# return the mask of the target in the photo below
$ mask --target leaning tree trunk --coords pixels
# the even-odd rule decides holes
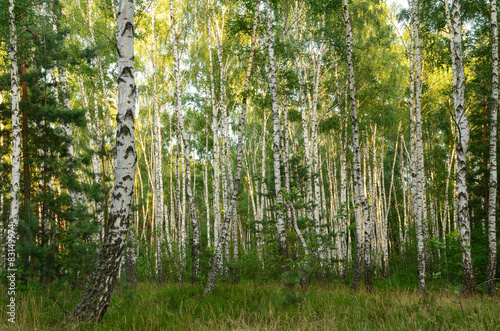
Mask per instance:
[[[470,129],[465,110],[465,87],[466,82],[464,70],[462,47],[462,37],[461,6],[459,0],[454,0],[452,4],[452,28],[453,34],[451,39],[452,49],[452,58],[455,64],[455,69],[453,72],[453,92],[455,112],[455,118],[458,134],[458,139],[456,148],[457,160],[457,184],[458,204],[459,224],[461,237],[462,259],[463,282],[462,293],[467,295],[472,294],[475,288],[476,284],[471,253],[471,241],[470,217],[468,209],[468,197],[466,175],[467,170],[466,157],[467,150],[470,138]]]
[[[108,223],[103,245],[88,284],[83,293],[82,297],[68,317],[68,322],[78,324],[84,322],[97,322],[102,319],[108,307],[114,286],[122,260],[133,196],[136,162],[137,158],[134,141],[134,126],[136,89],[134,75],[134,3],[129,0],[120,0],[119,7],[119,38],[117,43],[118,57],[118,107],[117,111],[116,160],[115,183],[112,199],[110,218]]]
[[[222,266],[222,251],[225,244],[226,246],[229,233],[229,228],[232,212],[236,211],[236,206],[240,180],[243,154],[243,134],[246,115],[248,93],[254,55],[255,53],[255,44],[257,25],[259,14],[259,9],[260,0],[257,0],[256,5],[252,34],[250,55],[245,78],[242,102],[242,108],[239,121],[238,130],[238,140],[237,151],[236,170],[230,204],[228,212],[224,214],[224,219],[221,231],[220,240],[217,242],[213,265],[212,269],[211,269],[204,293],[205,295],[209,294],[213,291],[218,273]]]
[[[364,193],[363,184],[363,178],[361,168],[361,153],[360,148],[358,110],[357,108],[354,69],[352,57],[352,33],[351,22],[347,0],[342,0],[344,17],[348,71],[348,78],[350,94],[351,111],[353,138],[352,137],[353,155],[353,169],[356,216],[356,250],[353,271],[353,275],[351,289],[355,290],[359,290],[361,282],[364,250],[364,245],[370,244],[370,238],[364,238],[365,243],[363,245],[363,228],[361,212],[363,212],[365,223],[369,226],[369,207]],[[371,274],[369,271],[365,273],[365,284],[367,290],[371,290]],[[365,265],[365,269],[370,269],[370,265]],[[365,230],[365,237],[370,232]]]
[[[274,174],[276,201],[277,206],[276,211],[276,218],[278,237],[279,249],[279,253],[282,258],[286,258],[287,254],[286,231],[282,213],[283,207],[283,199],[281,189],[280,149],[280,141],[281,129],[278,98],[278,88],[276,72],[276,64],[274,48],[274,40],[272,22],[273,12],[270,1],[267,2],[267,41],[269,53],[270,68],[269,69],[270,86],[272,102],[273,120],[273,148],[274,170]]]
[[[496,0],[491,0],[491,15],[492,47],[493,70],[492,89],[492,101],[490,127],[490,159],[489,163],[490,169],[488,217],[488,232],[489,248],[487,274],[487,285],[489,294],[494,294],[496,290],[495,278],[497,254],[496,229],[497,186],[497,119],[499,91],[498,88],[498,64],[499,60],[498,51],[498,37],[497,14],[497,5]]]
[[[195,282],[199,276],[200,267],[199,254],[200,246],[199,229],[197,216],[195,202],[191,186],[191,175],[190,152],[190,142],[186,134],[184,123],[184,115],[181,108],[182,104],[180,73],[180,56],[178,48],[178,40],[176,31],[173,7],[173,0],[170,0],[170,8],[171,28],[172,40],[174,48],[174,71],[176,88],[175,90],[176,108],[177,118],[184,149],[185,171],[185,187],[189,205],[193,231],[192,258],[193,266],[192,277]]]
[[[18,71],[17,54],[17,40],[14,7],[14,0],[9,0],[10,43],[10,47],[9,51],[10,61],[11,85],[11,100],[12,122],[12,164],[9,219],[7,227],[6,250],[7,263],[6,266],[7,271],[16,270],[16,246],[19,222],[19,202],[20,182],[21,174],[20,170],[21,166],[21,139],[20,120],[19,97]]]

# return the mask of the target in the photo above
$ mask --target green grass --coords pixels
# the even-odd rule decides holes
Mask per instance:
[[[277,283],[267,283],[263,284],[243,282],[239,284],[219,284],[212,295],[204,296],[202,286],[185,286],[181,289],[174,283],[160,287],[153,283],[142,283],[135,292],[117,287],[107,313],[100,324],[80,327],[79,330],[184,330],[361,330],[500,330],[500,300],[480,293],[472,298],[461,298],[452,290],[433,290],[424,298],[413,291],[389,288],[377,289],[371,294],[351,292],[344,284],[313,284],[304,296],[294,295]],[[0,311],[2,318],[0,326],[9,327],[13,330],[61,330],[59,326],[64,317],[62,309],[50,297],[54,297],[66,310],[70,310],[79,299],[80,291],[48,289],[23,292],[17,295],[17,314],[15,328],[7,322],[7,299],[2,296]]]

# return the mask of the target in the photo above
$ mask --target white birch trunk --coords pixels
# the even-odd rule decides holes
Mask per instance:
[[[136,89],[134,75],[134,3],[127,0],[120,0],[119,9],[119,38],[117,46],[118,54],[118,104],[116,145],[117,149],[115,183],[112,199],[110,218],[107,227],[106,236],[94,269],[90,277],[89,285],[85,289],[81,298],[68,318],[70,323],[97,322],[101,320],[105,313],[109,304],[113,288],[122,260],[133,196],[136,162],[137,158],[134,143],[134,126]]]
[[[338,236],[336,240],[340,240],[340,260],[341,258],[340,274],[342,278],[346,277],[347,256],[348,252],[348,244],[347,240],[349,235],[347,221],[348,212],[347,193],[347,168],[346,151],[347,145],[345,141],[342,141],[343,149],[340,153],[340,207],[339,212],[341,216],[340,221],[340,232],[343,233],[340,238]],[[347,137],[343,135],[345,140]]]
[[[366,261],[369,261],[370,255],[365,253],[370,251],[370,246],[371,240],[369,206],[364,193],[363,185],[363,177],[361,171],[361,157],[359,133],[359,125],[354,71],[354,67],[352,59],[352,35],[351,20],[349,12],[347,0],[342,0],[345,28],[347,61],[348,69],[348,76],[350,95],[352,125],[353,137],[352,143],[353,153],[353,167],[354,189],[356,212],[356,255],[353,270],[353,277],[351,287],[354,290],[359,290],[361,282],[361,278],[363,261],[363,255],[369,255],[365,257],[365,285],[367,290],[372,291],[370,264],[366,265]],[[364,240],[363,244],[363,227],[361,213],[363,213],[365,223]]]
[[[204,293],[205,295],[210,294],[213,290],[218,273],[222,265],[222,249],[224,245],[227,245],[227,241],[229,226],[233,210],[236,211],[236,206],[241,176],[241,172],[243,155],[243,134],[246,115],[248,93],[254,54],[255,54],[255,43],[259,11],[258,11],[260,0],[257,0],[252,34],[250,55],[245,78],[241,112],[239,120],[238,131],[238,140],[237,151],[236,170],[230,204],[228,211],[224,216],[224,220],[222,228],[221,237],[216,248],[212,270],[210,272],[206,287]],[[233,226],[237,228],[237,223],[234,221]],[[237,240],[233,243],[237,246]]]
[[[313,69],[314,70],[313,77],[313,98],[311,108],[311,131],[312,165],[314,196],[314,200],[313,215],[315,223],[315,230],[318,243],[318,254],[321,262],[325,260],[325,253],[324,244],[322,240],[323,235],[322,224],[322,220],[320,219],[321,207],[322,207],[320,179],[320,161],[318,135],[318,127],[317,110],[319,89],[320,75],[320,68],[322,60],[322,56],[321,53],[313,60],[314,64]],[[322,45],[320,45],[320,53],[322,50]]]
[[[412,126],[411,139],[412,157],[413,195],[414,193],[413,204],[417,241],[417,253],[419,280],[419,289],[422,294],[426,289],[425,271],[426,267],[425,262],[425,248],[424,244],[425,240],[424,231],[424,196],[423,191],[424,187],[423,149],[421,117],[421,98],[422,84],[421,80],[422,62],[419,38],[419,5],[418,0],[413,0],[412,5],[412,25],[413,39],[412,37],[413,52],[409,55],[415,59],[412,61],[411,84],[411,91],[415,93],[410,112]],[[416,63],[416,76],[413,72]]]
[[[212,247],[211,234],[210,213],[210,204],[208,186],[209,185],[208,178],[208,166],[209,162],[208,157],[208,133],[207,131],[206,140],[206,149],[207,157],[205,161],[204,174],[204,184],[205,188],[204,193],[206,211],[207,221],[206,225],[207,227],[207,247],[210,248]]]
[[[490,158],[489,163],[490,176],[489,183],[488,228],[488,236],[489,248],[487,274],[488,291],[492,296],[496,291],[496,286],[495,279],[497,255],[496,224],[497,195],[497,119],[499,94],[498,81],[498,65],[499,61],[498,48],[497,4],[496,0],[491,0],[491,11],[492,53],[493,64],[492,75],[492,105],[490,119],[490,143],[489,154]]]
[[[192,259],[193,263],[192,277],[194,281],[198,280],[200,268],[199,254],[200,246],[199,229],[196,208],[193,194],[191,186],[191,175],[190,152],[190,142],[186,134],[184,123],[184,115],[182,109],[182,101],[180,75],[180,56],[178,48],[178,39],[176,31],[176,25],[174,17],[173,0],[170,0],[170,11],[171,27],[172,41],[174,48],[174,72],[176,88],[175,91],[175,99],[177,118],[184,149],[185,175],[185,187],[188,200],[193,230]]]
[[[214,147],[213,156],[214,178],[214,245],[217,247],[219,240],[221,225],[220,193],[220,177],[219,166],[220,154],[218,130],[218,106],[216,105],[214,81],[212,57],[211,34],[211,29],[209,29],[208,37],[209,47],[210,78],[211,88],[211,100],[213,117],[212,122],[212,126]]]
[[[14,11],[15,7],[14,0],[9,0],[9,14],[10,36],[9,55],[10,59],[11,99],[12,123],[12,168],[11,177],[10,200],[10,206],[6,240],[6,271],[14,273],[17,268],[16,259],[16,247],[18,234],[19,220],[19,200],[21,172],[21,131],[20,127],[19,90],[19,84],[17,54],[17,46],[16,17]]]
[[[308,109],[305,105],[306,100],[304,88],[304,81],[305,69],[303,65],[304,64],[297,60],[297,64],[299,87],[299,107],[301,115],[302,130],[303,134],[304,146],[304,151],[305,163],[307,171],[306,183],[306,194],[307,216],[311,221],[313,218],[313,214],[310,205],[313,199],[312,196],[313,192],[312,187],[312,161],[310,147],[309,131],[307,111]]]
[[[467,170],[466,157],[470,136],[470,129],[465,110],[465,88],[466,80],[464,70],[462,47],[462,37],[461,6],[459,0],[452,1],[452,29],[450,35],[452,50],[452,60],[455,64],[455,69],[453,72],[453,92],[455,111],[455,118],[458,134],[458,139],[456,148],[457,164],[457,184],[458,206],[458,214],[461,238],[463,282],[462,293],[468,295],[474,292],[476,284],[471,253],[470,238],[471,234],[470,223],[470,217],[468,209],[468,197],[466,177]]]
[[[283,201],[281,189],[280,151],[280,140],[281,128],[279,112],[278,93],[278,87],[276,73],[276,65],[275,61],[273,27],[272,28],[273,11],[271,7],[271,3],[268,0],[267,7],[267,44],[269,52],[269,59],[270,63],[269,74],[270,81],[269,83],[271,92],[273,116],[273,148],[274,170],[275,189],[277,209],[276,210],[276,219],[279,247],[279,253],[282,258],[286,258],[287,254],[286,237],[286,231],[283,219],[282,212]]]
[[[157,280],[160,284],[164,282],[164,276],[162,260],[162,240],[163,242],[162,230],[164,219],[164,203],[163,190],[162,167],[162,141],[161,137],[160,116],[158,104],[156,74],[156,54],[155,19],[155,9],[153,9],[151,26],[152,30],[152,67],[153,89],[153,126],[154,158],[153,166],[154,170],[154,192],[155,206],[154,221],[156,249],[155,250],[155,262]]]

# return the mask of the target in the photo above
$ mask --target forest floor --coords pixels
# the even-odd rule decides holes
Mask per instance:
[[[108,310],[100,324],[83,326],[78,330],[138,330],[143,331],[166,330],[379,330],[500,330],[500,297],[493,298],[480,293],[471,298],[463,298],[454,289],[433,289],[425,296],[421,296],[413,289],[377,288],[371,294],[351,292],[346,285],[318,283],[311,285],[305,294],[298,291],[294,292],[277,283],[240,282],[239,284],[222,283],[217,285],[214,292],[208,296],[203,296],[203,287],[187,285],[181,288],[176,284],[158,285],[154,283],[140,283],[137,290],[128,290],[118,284]],[[79,299],[81,291],[49,288],[44,290],[26,290],[17,292],[16,325],[7,322],[7,298],[2,294],[0,301],[0,330],[62,330],[59,326],[65,315],[62,308],[69,311]],[[6,289],[0,286],[1,293],[6,293]]]

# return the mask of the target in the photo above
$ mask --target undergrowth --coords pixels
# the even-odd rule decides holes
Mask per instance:
[[[373,294],[353,293],[344,284],[320,283],[313,284],[300,297],[279,283],[267,283],[243,282],[239,284],[219,284],[211,295],[203,296],[203,286],[187,285],[181,288],[174,284],[168,284],[161,287],[154,283],[141,283],[136,291],[117,286],[108,310],[100,324],[81,326],[79,330],[243,330],[463,330],[500,330],[500,300],[481,294],[468,298],[462,298],[453,290],[433,290],[423,297],[413,290],[387,287],[375,289]],[[16,325],[7,322],[7,301],[2,296],[0,311],[2,318],[0,326],[14,330],[61,330],[60,324],[65,316],[65,311],[70,311],[81,296],[78,290],[48,288],[43,290],[20,291],[17,296]]]

